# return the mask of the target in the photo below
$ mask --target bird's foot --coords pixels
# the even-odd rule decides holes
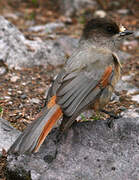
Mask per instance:
[[[101,110],[102,112],[109,115],[110,117],[110,119],[118,119],[122,116],[112,113],[114,112],[110,112],[105,110]]]
[[[117,115],[112,112],[106,111],[107,110],[102,110],[102,112],[109,115],[111,117],[107,119],[107,124],[110,129],[111,127],[112,129],[113,125],[114,120],[121,118],[121,115]]]

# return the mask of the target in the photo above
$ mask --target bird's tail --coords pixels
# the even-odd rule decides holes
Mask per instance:
[[[61,118],[62,114],[62,110],[61,110],[60,106],[55,103],[56,96],[53,96],[47,105],[47,108],[44,108],[37,119],[25,129],[25,130],[17,139],[10,148],[8,152],[11,153],[16,153],[22,154],[26,152],[36,152],[40,149],[39,148],[45,139],[48,134],[51,130],[57,121]]]

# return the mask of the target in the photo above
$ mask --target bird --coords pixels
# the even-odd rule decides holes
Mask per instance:
[[[46,105],[39,114],[37,118],[31,123],[15,141],[9,149],[8,152],[11,153],[17,153],[21,154],[28,153],[38,152],[40,147],[58,120],[62,119],[61,126],[60,124],[59,131],[62,133],[66,132],[71,126],[78,116],[84,111],[88,109],[92,109],[97,112],[102,110],[109,102],[115,86],[121,76],[121,64],[116,52],[123,39],[128,35],[132,34],[133,32],[128,30],[122,26],[118,26],[116,22],[109,18],[93,18],[85,24],[78,46],[67,60],[59,73],[56,78],[52,83],[49,89],[48,94],[46,100]]]

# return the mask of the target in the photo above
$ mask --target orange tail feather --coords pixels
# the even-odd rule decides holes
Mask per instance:
[[[48,134],[51,130],[58,119],[60,119],[61,115],[62,117],[62,112],[60,108],[60,106],[58,110],[57,108],[57,110],[52,116],[49,120],[44,127],[44,128],[38,140],[38,142],[35,148],[34,152],[37,152],[39,149],[41,145],[45,139]]]

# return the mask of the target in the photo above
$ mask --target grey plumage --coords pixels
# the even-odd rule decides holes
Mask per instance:
[[[63,73],[62,79],[58,81],[61,82],[60,87],[57,91],[56,93],[57,97],[57,102],[63,110],[64,114],[70,117],[70,116],[74,115],[75,111],[80,110],[80,106],[82,107],[81,102],[85,105],[89,103],[86,101],[93,101],[95,97],[90,95],[90,98],[92,97],[92,99],[87,99],[86,98],[89,93],[94,90],[97,85],[100,81],[103,74],[104,73],[107,66],[112,64],[113,62],[113,58],[112,53],[108,50],[104,52],[101,48],[99,49],[94,46],[93,46],[88,50],[91,50],[91,60],[80,64],[80,62],[84,60],[85,56],[84,50],[86,53],[86,46],[77,56],[77,53],[75,57],[74,53],[72,58],[72,55],[71,57],[68,61],[65,67],[65,77]],[[104,65],[102,65],[102,59],[101,61],[97,58],[101,58],[99,57],[103,58]],[[73,57],[75,58],[74,63],[72,60]],[[82,101],[87,102],[84,104]]]

